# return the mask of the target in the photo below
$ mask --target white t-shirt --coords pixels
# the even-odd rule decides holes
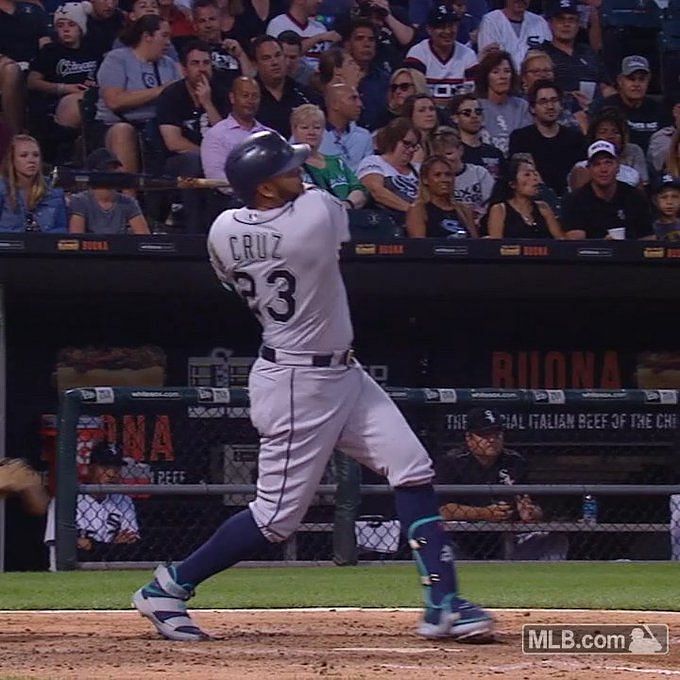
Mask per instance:
[[[519,71],[522,62],[528,50],[539,47],[543,41],[552,41],[552,33],[545,19],[541,16],[527,11],[524,15],[518,35],[510,21],[502,10],[493,10],[483,16],[478,33],[478,49],[480,53],[488,45],[492,43],[498,43],[502,49],[510,53],[516,70]]]
[[[77,499],[76,522],[78,533],[98,542],[105,543],[112,543],[119,532],[124,531],[139,533],[135,509],[132,499],[128,495],[110,494],[104,497],[101,501],[87,494],[80,494]]]
[[[264,344],[275,349],[296,352],[333,353],[351,348],[353,334],[346,292],[338,264],[340,244],[350,239],[347,212],[341,203],[325,191],[315,188],[309,188],[295,200],[275,209],[260,211],[247,207],[225,211],[214,222],[207,237],[211,263],[219,279],[236,290],[247,303],[263,327],[262,338]]]
[[[459,94],[470,92],[474,89],[474,78],[465,78],[465,71],[477,64],[477,56],[473,50],[456,41],[451,56],[447,61],[442,62],[432,49],[430,40],[426,39],[413,46],[406,55],[405,67],[414,64],[418,70],[424,70],[429,90],[437,102],[444,102]]]
[[[379,155],[372,155],[363,159],[357,169],[356,174],[359,179],[371,174],[380,174],[383,178],[384,186],[399,197],[411,203],[416,199],[418,191],[418,175],[415,167],[407,174],[401,173]]]
[[[483,214],[493,189],[495,181],[487,169],[481,166],[472,164],[465,164],[462,172],[455,177],[454,198],[458,201],[471,207],[477,215]]]
[[[303,38],[307,38],[327,32],[328,29],[321,23],[313,19],[308,19],[306,25],[299,24],[289,13],[285,13],[275,16],[269,23],[266,30],[268,35],[278,38],[281,33],[285,31],[292,31],[298,34]],[[304,61],[316,70],[318,66],[320,54],[327,50],[332,46],[331,42],[325,41],[316,44],[305,53],[304,57]]]

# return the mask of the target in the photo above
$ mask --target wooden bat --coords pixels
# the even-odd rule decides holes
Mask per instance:
[[[57,165],[52,172],[52,186],[62,188],[69,191],[80,191],[88,189],[105,188],[118,190],[127,189],[136,189],[142,191],[185,189],[205,189],[226,188],[231,187],[226,179],[210,179],[187,177],[154,176],[135,173],[100,171],[81,171]]]

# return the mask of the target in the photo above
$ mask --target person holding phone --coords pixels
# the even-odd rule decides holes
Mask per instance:
[[[497,484],[510,485],[527,483],[528,462],[520,453],[505,447],[503,418],[494,408],[477,407],[468,411],[464,444],[462,448],[452,450],[435,461],[435,484]],[[486,532],[480,533],[467,532],[456,534],[457,559],[488,559],[496,557],[505,557],[516,560],[562,560],[566,558],[568,543],[566,536],[554,532],[536,531],[521,532],[511,536],[511,541],[506,543],[502,532]],[[529,495],[440,495],[440,515],[447,521],[504,523],[509,522],[535,523],[545,520],[544,509]]]

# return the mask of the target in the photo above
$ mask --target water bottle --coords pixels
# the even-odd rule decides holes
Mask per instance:
[[[598,508],[597,500],[592,494],[587,494],[583,496],[582,516],[583,522],[592,524],[597,522]]]

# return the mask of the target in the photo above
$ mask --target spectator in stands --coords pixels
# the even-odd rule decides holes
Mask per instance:
[[[406,212],[417,196],[418,184],[418,171],[411,161],[420,144],[419,134],[407,118],[397,118],[379,131],[376,138],[378,154],[369,156],[362,161],[357,170],[357,176],[367,188],[376,204],[389,211],[399,222],[403,223]]]
[[[87,20],[87,30],[83,40],[83,47],[101,60],[106,52],[110,51],[116,38],[122,30],[125,23],[124,13],[118,7],[118,0],[91,0],[92,9]]]
[[[406,218],[406,227],[408,236],[414,238],[445,238],[452,239],[477,237],[477,232],[472,211],[469,207],[454,198],[454,168],[444,156],[430,156],[421,167],[418,193],[416,201],[409,207]]]
[[[283,31],[278,37],[282,47],[286,65],[286,75],[291,78],[298,84],[306,88],[311,87],[322,88],[317,71],[302,59],[302,40],[299,34],[293,31]],[[326,53],[322,53],[321,57],[322,61]]]
[[[319,80],[324,92],[328,86],[339,83],[343,83],[355,88],[357,88],[362,77],[361,70],[351,54],[340,48],[331,48],[320,55],[319,64]]]
[[[648,170],[643,151],[636,145],[628,142],[629,131],[624,115],[617,109],[607,107],[594,116],[589,126],[588,133],[588,145],[600,139],[610,142],[615,148],[618,156],[619,166],[617,180],[635,187],[641,187],[648,184]],[[581,187],[591,180],[588,162],[584,160],[577,162],[569,177],[569,184],[572,191]]]
[[[340,156],[354,172],[362,160],[373,153],[373,139],[369,131],[355,124],[361,113],[362,103],[356,88],[346,84],[338,83],[327,88],[325,96],[327,116],[327,121],[320,150],[324,155]]]
[[[126,25],[128,26],[135,23],[140,18],[147,15],[161,15],[160,9],[159,0],[131,0],[126,16]],[[173,43],[170,40],[164,50],[164,54],[172,59],[176,62],[179,62],[179,56]],[[113,50],[126,46],[119,35],[113,43]],[[128,6],[127,2],[120,6],[124,9]]]
[[[403,58],[403,52],[414,40],[415,30],[410,24],[407,13],[395,3],[391,3],[387,0],[356,0],[355,15],[360,19],[366,19],[372,22],[376,30],[377,52],[379,60],[389,72],[400,66]]]
[[[541,178],[534,164],[521,157],[510,159],[506,176],[501,179],[498,194],[499,200],[489,208],[487,227],[489,238],[530,238],[534,239],[549,238],[564,239],[564,234],[556,217],[549,205],[545,201],[537,200],[540,190]]]
[[[240,75],[255,77],[256,70],[240,43],[233,38],[223,38],[221,32],[219,10],[214,0],[195,0],[193,7],[193,20],[197,37],[210,45],[212,66],[217,86],[225,93],[230,89],[233,82]]]
[[[354,172],[340,155],[331,155],[323,154],[320,150],[320,145],[324,134],[325,124],[325,117],[323,112],[318,106],[311,104],[304,104],[294,110],[291,116],[292,140],[297,143],[307,143],[313,151],[303,167],[306,175],[305,180],[327,191],[345,203],[349,209],[359,209],[365,206],[367,198],[367,191]]]
[[[80,128],[81,118],[79,103],[86,91],[95,84],[95,75],[98,64],[98,58],[82,46],[83,39],[87,31],[87,16],[86,11],[90,3],[86,2],[70,2],[61,6],[55,11],[53,21],[57,39],[41,47],[36,59],[32,62],[27,81],[28,88],[33,94],[30,98],[31,117],[35,120],[37,129],[46,130],[45,126],[40,124],[50,115],[59,126],[70,128]]]
[[[461,139],[463,151],[463,163],[482,166],[488,170],[494,180],[498,179],[502,173],[504,162],[504,153],[495,146],[482,140],[489,136],[483,128],[484,112],[475,94],[462,94],[453,98],[450,105],[451,121],[458,131]]]
[[[253,44],[253,51],[258,73],[257,79],[261,92],[260,120],[262,124],[277,131],[286,138],[290,138],[290,116],[294,108],[306,103],[315,103],[316,99],[309,90],[302,87],[286,74],[285,60],[281,44],[276,38],[267,35],[256,38]]]
[[[214,88],[212,80],[213,75],[210,44],[195,40],[185,44],[181,56],[181,61],[184,78],[168,86],[158,98],[158,123],[161,136],[170,156],[165,163],[164,173],[171,176],[202,177],[203,173],[200,154],[200,147],[206,131],[222,121],[227,98]],[[203,233],[208,224],[204,212],[204,193],[199,190],[183,190],[181,194],[184,211],[186,228],[189,233]]]
[[[250,45],[255,38],[266,33],[266,29],[271,20],[285,11],[288,4],[287,0],[243,0],[243,11],[239,16],[238,22],[241,35],[241,41],[244,46]]]
[[[414,127],[420,134],[421,145],[418,151],[414,154],[413,163],[421,163],[432,153],[431,146],[431,138],[435,134],[438,127],[438,118],[437,111],[434,100],[429,94],[421,94],[419,95],[413,95],[406,100],[403,107],[403,115],[411,121]]]
[[[178,6],[173,0],[158,0],[159,11],[162,18],[167,21],[170,27],[171,39],[191,38],[194,34],[194,30],[190,11],[182,6]]]
[[[126,545],[140,541],[140,534],[134,504],[130,496],[121,494],[79,494],[77,499],[76,524],[78,534],[77,549],[89,553],[96,552],[100,544]],[[124,464],[123,457],[115,446],[103,441],[94,446],[90,455],[90,462],[88,470],[88,482],[92,484],[120,484],[120,471]]]
[[[229,97],[231,112],[226,118],[205,131],[200,148],[201,159],[205,177],[212,179],[226,179],[225,168],[226,159],[233,148],[250,135],[260,131],[269,129],[257,120],[256,116],[261,103],[260,87],[255,79],[242,76],[234,81]]]
[[[477,57],[473,50],[456,41],[457,33],[460,17],[445,4],[439,4],[432,9],[428,17],[427,27],[429,38],[413,46],[407,54],[404,65],[419,70],[425,74],[430,91],[438,105],[446,105],[454,95],[474,89],[474,80],[465,74],[477,64]]]
[[[675,131],[675,132],[671,140],[666,157],[666,159],[663,167],[666,173],[676,177],[680,177],[680,129]]]
[[[653,222],[654,233],[657,239],[662,240],[680,241],[680,177],[667,174],[661,177],[654,190],[653,201],[657,214],[657,219]]]
[[[621,71],[617,78],[617,93],[604,99],[597,108],[603,108],[613,106],[621,110],[624,114],[628,122],[631,142],[638,145],[646,152],[651,136],[662,127],[663,112],[661,106],[654,100],[647,95],[650,79],[650,69],[648,60],[644,56],[633,55],[623,58],[621,65]]]
[[[98,188],[85,191],[72,195],[69,205],[69,233],[122,234],[128,233],[143,235],[149,234],[148,224],[136,199],[107,188]],[[87,171],[112,172],[120,171],[121,163],[107,148],[100,148],[89,154],[85,166]]]
[[[574,164],[585,156],[587,144],[584,135],[576,129],[562,126],[558,123],[562,110],[562,91],[553,81],[540,80],[534,83],[529,93],[529,106],[534,119],[533,125],[514,130],[510,136],[509,155],[519,152],[531,153],[537,169],[543,181],[560,197],[567,189],[567,178]]]
[[[317,13],[322,0],[290,0],[289,8],[287,12],[274,17],[269,23],[266,31],[268,35],[276,37],[285,30],[291,30],[299,33],[302,39],[302,46],[305,60],[314,68],[318,68],[318,61],[321,53],[342,40],[340,34],[335,31],[328,31],[325,26],[314,18]]]
[[[26,88],[24,73],[32,60],[37,56],[39,48],[50,41],[47,16],[43,11],[36,6],[23,3],[18,3],[14,0],[0,0],[0,103],[5,122],[13,135],[23,131]]]
[[[680,129],[680,96],[677,96],[676,100],[672,108],[673,125],[664,127],[652,135],[647,152],[647,158],[653,170],[657,172],[661,172],[667,164],[667,159],[669,151],[673,146],[673,138]]]
[[[353,20],[344,39],[344,46],[359,66],[362,74],[358,88],[364,107],[361,117],[358,122],[363,127],[371,131],[378,129],[384,123],[383,114],[388,91],[390,77],[389,70],[377,54],[377,33],[374,25],[370,19],[360,19]]]
[[[549,26],[543,17],[528,11],[529,0],[505,0],[505,5],[503,9],[494,10],[488,13],[482,18],[477,39],[478,48],[480,55],[494,48],[506,51],[510,56],[511,64],[518,70],[528,50],[537,47],[545,41],[550,41],[552,37]]]
[[[390,77],[387,102],[387,107],[381,110],[379,118],[375,119],[377,128],[383,127],[393,119],[404,115],[403,106],[406,100],[411,96],[417,94],[428,94],[428,90],[425,77],[421,72],[414,69],[400,68],[393,72]]]
[[[454,180],[453,197],[457,202],[469,207],[477,224],[486,211],[495,183],[493,177],[483,166],[463,162],[463,146],[459,136],[454,129],[444,126],[440,126],[432,138],[431,148],[433,154],[445,157],[450,163],[454,173]]]
[[[480,62],[476,77],[477,94],[484,113],[485,130],[491,143],[507,155],[509,147],[509,137],[514,130],[532,124],[527,102],[513,94],[519,92],[519,79],[513,67],[510,55],[505,51],[495,50],[486,55]],[[508,2],[522,2],[525,0],[508,0]]]
[[[36,139],[30,136],[21,134],[13,137],[2,164],[0,180],[0,231],[67,232],[66,204],[63,190],[56,188],[48,188],[42,173],[42,155],[40,147]]]
[[[623,182],[617,181],[619,166],[618,154],[614,145],[607,141],[599,140],[588,146],[588,162],[591,178],[586,185],[566,196],[562,205],[562,222],[569,238],[650,238],[653,232],[650,207],[646,198],[640,191]]]
[[[107,54],[97,74],[99,93],[96,118],[104,132],[105,146],[122,162],[124,171],[137,172],[139,168],[138,132],[142,134],[147,151],[158,153],[162,144],[156,123],[156,101],[166,87],[181,77],[177,63],[163,54],[170,38],[168,23],[156,15],[145,15],[127,29],[122,36],[125,47],[113,50]]]
[[[240,22],[240,18],[244,9],[242,0],[215,0],[219,11],[219,27],[222,39],[233,39],[242,43],[243,49],[247,49],[247,42],[243,40]]]
[[[550,0],[546,14],[549,22],[552,38],[539,47],[549,55],[554,66],[554,79],[560,88],[574,97],[583,111],[587,111],[593,100],[615,94],[610,78],[600,57],[589,45],[576,41],[579,30],[579,6],[576,0]]]
[[[479,407],[471,410],[467,415],[467,426],[464,446],[460,449],[454,449],[435,461],[435,480],[436,484],[505,485],[527,483],[528,463],[519,453],[504,446],[504,434],[501,414],[495,409]],[[538,522],[543,521],[545,513],[539,504],[528,495],[505,495],[494,498],[487,494],[467,495],[461,496],[444,495],[439,512],[445,521],[489,522]],[[544,532],[529,532],[515,535],[509,553],[503,550],[500,536],[489,543],[483,543],[478,535],[456,537],[456,555],[460,558],[486,558],[499,557],[517,560],[562,560],[566,558],[569,543],[564,535]]]

